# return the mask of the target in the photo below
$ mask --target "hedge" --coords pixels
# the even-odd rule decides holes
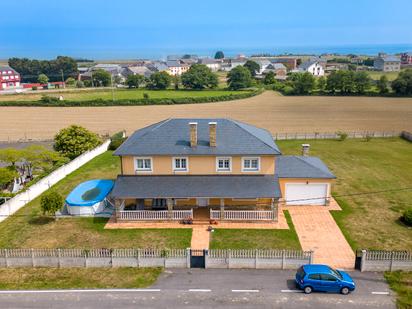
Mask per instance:
[[[115,100],[117,101],[99,99],[84,101],[66,101],[66,100],[55,102],[31,101],[0,101],[0,106],[25,106],[32,107],[30,106],[47,107],[81,107],[104,106],[127,106],[150,105],[169,105],[180,104],[203,103],[217,102],[235,100],[248,98],[262,93],[264,89],[256,89],[252,91],[245,91],[244,93],[205,97],[194,97],[174,98],[132,99]]]

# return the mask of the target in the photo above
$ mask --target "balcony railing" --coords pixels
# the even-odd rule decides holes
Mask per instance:
[[[193,210],[173,210],[170,212],[166,210],[164,211],[138,210],[140,211],[127,211],[121,210],[123,211],[119,211],[119,219],[127,221],[150,221],[177,220],[181,220],[189,218],[193,219]]]
[[[267,221],[275,219],[273,211],[251,210],[223,210],[223,220],[234,221]],[[221,219],[221,210],[210,210],[210,219],[217,220]]]

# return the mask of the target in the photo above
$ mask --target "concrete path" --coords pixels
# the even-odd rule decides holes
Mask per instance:
[[[207,230],[208,226],[209,225],[193,225],[192,232],[191,245],[191,249],[209,249],[210,236],[210,232]]]
[[[289,212],[303,250],[310,250],[314,251],[314,263],[327,264],[336,268],[349,269],[354,269],[355,255],[329,211],[332,208],[323,206],[290,206],[283,209],[289,209]]]

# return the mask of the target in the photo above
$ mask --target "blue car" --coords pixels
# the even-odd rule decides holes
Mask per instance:
[[[333,292],[339,292],[342,294],[346,295],[355,290],[355,284],[352,278],[345,272],[340,270],[336,270],[326,265],[314,264],[309,264],[303,266],[299,268],[296,274],[295,280],[298,287],[303,290],[306,294],[310,294],[312,291]]]

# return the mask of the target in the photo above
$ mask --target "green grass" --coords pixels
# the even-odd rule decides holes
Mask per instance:
[[[383,139],[373,139],[368,142],[362,139],[348,139],[344,141],[326,140],[294,141],[277,141],[283,154],[300,154],[301,143],[311,143],[311,155],[320,157],[329,167],[337,177],[332,193],[336,198],[343,210],[331,212],[353,249],[407,250],[412,251],[412,230],[400,222],[399,218],[405,209],[411,207],[412,195],[412,143],[399,138],[387,138]],[[372,194],[352,195],[358,193],[377,192]],[[410,188],[402,191],[393,191],[401,188]]]
[[[112,288],[143,288],[152,285],[156,280],[161,272],[161,268],[107,268],[103,269],[83,268],[63,268],[59,269],[53,268],[4,268],[0,273],[0,290],[7,290],[42,289],[77,289]]]
[[[367,71],[367,72],[372,79],[375,80],[379,80],[382,75],[384,75],[389,79],[387,80],[392,81],[398,77],[399,72],[391,72],[373,71]]]
[[[288,211],[285,211],[285,216],[290,229],[263,230],[255,229],[222,229],[216,228],[212,234],[210,246],[211,249],[289,249],[300,250],[301,248],[300,244]]]
[[[397,307],[400,309],[408,309],[412,308],[412,272],[405,272],[398,271],[394,272],[385,272],[385,278],[390,286],[391,289],[396,292],[397,296]]]
[[[17,248],[126,248],[186,248],[190,246],[191,234],[191,229],[140,229],[130,230],[126,229],[116,230],[104,230],[107,219],[101,218],[74,218],[60,219],[56,221],[52,218],[42,216],[40,208],[40,197],[38,197],[9,218],[0,224],[0,247]],[[91,179],[114,179],[120,171],[119,158],[112,156],[112,152],[109,151],[97,157],[68,176],[52,188],[64,196],[68,195],[72,189],[82,182]]]
[[[216,90],[204,90],[200,91],[188,90],[157,90],[135,89],[115,89],[114,94],[115,100],[133,100],[144,99],[143,95],[144,93],[148,94],[150,99],[168,99],[191,98],[200,98],[231,95],[239,94],[240,93],[245,93],[241,91],[232,91],[220,89]],[[4,95],[0,97],[0,101],[39,101],[43,95],[46,95],[58,97],[59,95],[63,96],[65,100],[72,101],[90,101],[98,99],[112,101],[112,91],[109,89],[98,90],[100,89],[89,89],[87,90],[78,90],[55,92],[48,93],[39,91],[35,92],[30,92],[26,94],[20,94]]]

